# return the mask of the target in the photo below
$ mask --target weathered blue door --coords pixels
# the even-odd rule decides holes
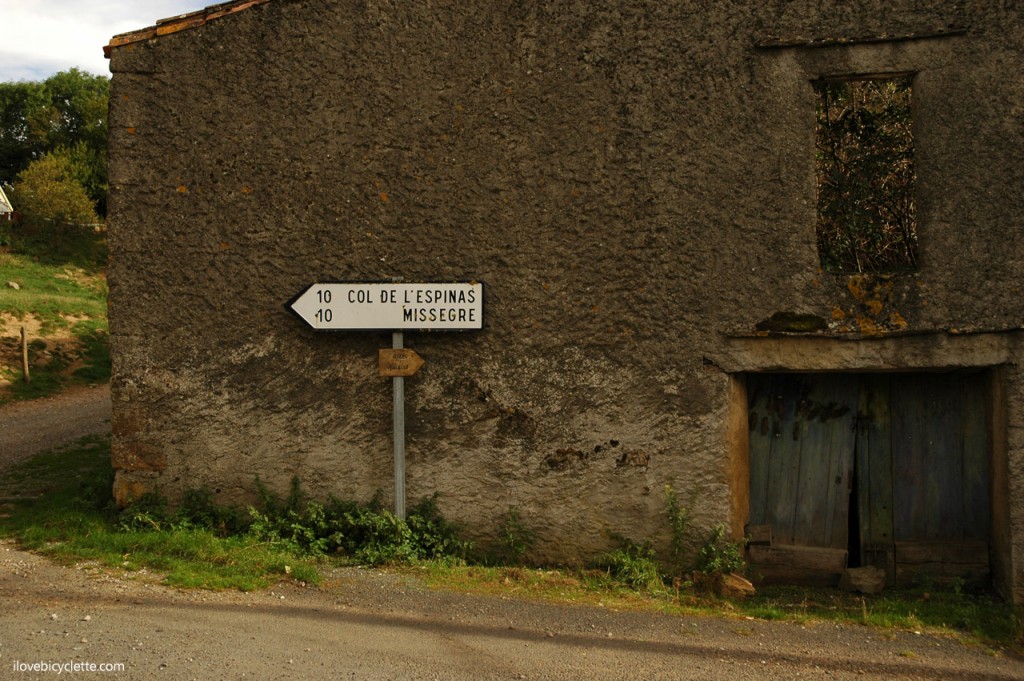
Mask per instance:
[[[749,376],[750,507],[749,524],[754,536],[749,553],[756,572],[768,580],[831,583],[846,566],[873,565],[885,568],[890,581],[908,582],[923,574],[938,578],[957,576],[987,577],[990,518],[989,446],[986,416],[986,375],[947,372],[890,374],[769,374]]]
[[[853,476],[857,383],[841,375],[774,374],[750,377],[748,383],[750,440],[750,525],[768,529],[769,539],[750,545],[751,558],[764,578],[771,580],[827,583],[837,579],[846,565],[849,536],[850,493]]]
[[[912,373],[862,376],[861,383],[856,456],[860,564],[882,566],[894,581],[905,584],[921,577],[986,579],[989,571],[990,499],[990,450],[986,411],[986,375],[982,373]]]

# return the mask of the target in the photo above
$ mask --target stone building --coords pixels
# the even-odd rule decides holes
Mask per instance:
[[[407,493],[411,501],[437,493],[442,511],[484,544],[496,536],[511,507],[536,534],[536,561],[586,561],[622,536],[667,550],[666,485],[691,513],[695,542],[718,523],[750,538],[755,575],[832,581],[844,565],[878,565],[901,582],[916,573],[989,579],[1006,595],[1024,602],[1024,378],[1021,374],[1024,190],[1024,10],[1015,2],[757,0],[732,2],[601,0],[587,3],[250,0],[225,3],[113,38],[107,49],[113,74],[110,119],[110,311],[113,354],[115,496],[123,503],[152,488],[170,495],[205,485],[224,503],[253,500],[256,477],[283,491],[295,475],[310,495],[362,499],[392,491],[392,383],[378,374],[377,349],[391,346],[390,330],[315,332],[285,305],[313,282],[484,282],[484,328],[463,333],[406,331],[404,341],[427,361],[405,384]],[[830,83],[902,82],[911,103],[913,256],[899,267],[836,265],[822,255],[820,113]]]

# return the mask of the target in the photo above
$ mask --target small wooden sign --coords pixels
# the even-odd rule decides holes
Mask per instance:
[[[383,377],[409,377],[415,375],[426,361],[413,350],[405,348],[399,349],[379,349],[379,374]]]

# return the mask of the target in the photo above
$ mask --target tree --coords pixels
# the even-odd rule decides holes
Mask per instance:
[[[45,153],[46,141],[44,113],[47,109],[46,97],[41,83],[19,82],[17,83],[0,83],[0,183],[11,184],[18,173],[26,168],[31,161]]]
[[[99,221],[91,200],[78,178],[89,171],[77,165],[72,152],[62,147],[30,163],[28,167],[19,174],[13,186],[11,200],[18,210],[26,227],[33,231],[65,231],[85,225],[91,225]]]
[[[40,160],[47,154],[63,149],[60,154],[74,156],[78,182],[86,191],[96,212],[104,216],[106,209],[107,179],[106,157],[107,153],[107,108],[109,97],[109,78],[96,76],[74,69],[53,75],[41,82],[0,83],[0,182],[10,183],[33,162]]]

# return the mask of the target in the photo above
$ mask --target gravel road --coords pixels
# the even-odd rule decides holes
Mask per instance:
[[[84,436],[109,432],[111,415],[110,384],[100,386],[75,388],[50,398],[10,403],[0,408],[0,470],[4,470],[12,464],[44,451],[66,444]]]
[[[242,679],[488,680],[493,679],[671,679],[750,680],[812,678],[849,679],[1024,679],[1024,662],[1001,653],[926,634],[830,624],[800,625],[724,616],[698,618],[579,605],[542,603],[511,596],[468,595],[427,589],[414,576],[354,568],[331,570],[318,588],[289,583],[255,593],[187,591],[161,586],[157,574],[117,572],[87,564],[61,566],[0,540],[0,679],[50,679],[58,676],[149,680]],[[0,410],[0,466],[76,437],[109,429],[109,393],[99,389]]]
[[[3,543],[0,548],[0,679],[52,678],[52,674],[15,671],[19,662],[123,664],[118,679],[437,679],[782,679],[805,678],[858,679],[1024,679],[1024,663],[946,638],[830,624],[808,626],[732,618],[693,618],[652,613],[616,612],[601,607],[533,602],[509,597],[468,595],[426,589],[413,577],[372,570],[341,569],[330,572],[324,586],[309,589],[293,583],[251,594],[183,591],[160,586],[144,575],[124,576],[86,566],[60,567]]]

